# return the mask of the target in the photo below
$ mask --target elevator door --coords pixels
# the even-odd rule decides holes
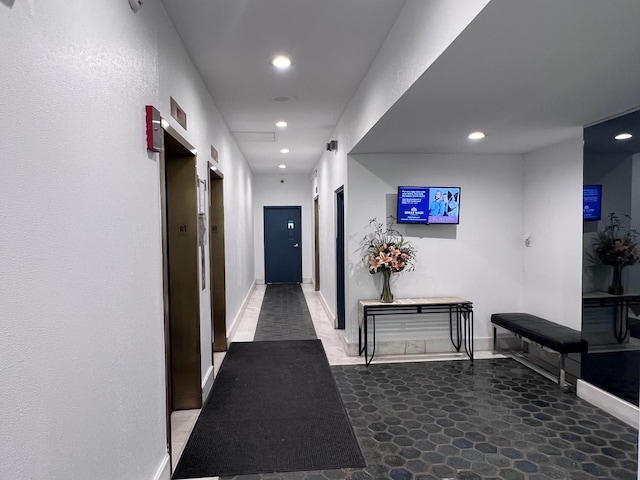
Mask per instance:
[[[209,239],[211,306],[212,323],[213,352],[227,351],[226,301],[225,267],[224,218],[224,212],[223,177],[219,170],[214,170],[210,168],[209,172],[209,205],[209,216],[210,220]]]
[[[164,180],[164,190],[165,194],[164,209],[166,229],[166,246],[165,259],[168,279],[168,349],[170,357],[170,383],[171,411],[200,408],[202,404],[201,369],[200,324],[199,296],[200,294],[198,270],[199,266],[197,228],[197,188],[196,157],[166,133],[165,137]]]

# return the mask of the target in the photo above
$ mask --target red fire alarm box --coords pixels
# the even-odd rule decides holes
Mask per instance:
[[[158,153],[162,148],[162,139],[161,116],[159,111],[151,105],[146,105],[146,122],[147,144],[147,149]]]

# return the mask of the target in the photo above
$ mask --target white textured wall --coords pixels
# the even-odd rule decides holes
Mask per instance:
[[[256,280],[264,284],[265,279],[264,250],[264,206],[301,206],[302,262],[302,276],[304,282],[309,282],[312,276],[313,234],[313,206],[310,191],[312,184],[311,177],[306,175],[263,175],[254,177],[254,204],[253,208],[255,229],[254,236],[254,248]]]
[[[361,84],[341,119],[338,139],[348,152],[431,65],[480,12],[490,0],[408,0]]]
[[[219,167],[224,176],[223,184],[225,209],[225,251],[229,263],[225,270],[226,280],[227,330],[228,332],[254,280],[252,197],[253,186],[252,173],[193,64],[166,15],[162,15],[158,27],[159,33],[159,80],[160,94],[157,106],[171,124],[198,149],[198,176],[208,181],[208,162],[213,162],[210,153],[210,145],[214,146],[218,152]],[[209,271],[206,271],[206,289],[201,291],[200,302],[201,326],[201,370],[204,378],[211,365],[211,328]],[[187,132],[170,116],[170,97],[174,98],[187,113]],[[209,264],[209,251],[208,246],[205,250],[207,269]]]
[[[326,304],[330,308],[333,319],[335,320],[337,300],[336,255],[336,190],[343,187],[347,190],[346,183],[347,156],[339,146],[338,152],[325,152],[317,167],[317,173],[316,184],[318,192],[319,214],[321,228],[319,237],[320,251],[320,283],[321,287],[320,294]],[[345,194],[345,210],[347,207],[348,200]]]
[[[84,3],[55,0],[47,2],[0,2],[0,38],[4,49],[0,59],[0,99],[5,131],[0,145],[3,173],[0,177],[0,290],[0,404],[4,410],[0,424],[0,477],[18,479],[152,479],[166,458],[165,386],[158,158],[145,149],[144,104],[155,104],[167,118],[169,95],[174,96],[188,112],[190,125],[185,137],[207,155],[210,142],[218,146],[229,183],[228,196],[238,221],[226,232],[237,239],[238,254],[247,260],[228,276],[229,309],[232,316],[254,276],[250,200],[243,201],[252,178],[205,90],[183,53],[159,2],[149,2],[135,15],[127,3],[98,0]]]
[[[448,185],[461,187],[459,225],[422,225],[398,226],[398,230],[416,247],[418,258],[416,271],[398,274],[392,282],[392,290],[397,297],[460,296],[473,302],[475,315],[475,339],[488,338],[490,334],[490,313],[520,309],[522,296],[522,257],[523,159],[516,155],[390,155],[357,155],[349,160],[348,260],[349,268],[349,290],[347,298],[347,335],[350,342],[357,342],[357,300],[379,297],[379,276],[369,274],[361,262],[360,241],[366,233],[369,220],[374,217],[380,220],[395,212],[398,185]]]
[[[322,228],[320,233],[321,295],[335,316],[337,302],[336,291],[335,214],[335,191],[344,185],[345,193],[345,209],[348,213],[350,203],[359,199],[350,197],[347,179],[347,154],[368,131],[444,51],[488,3],[488,0],[438,0],[426,2],[422,0],[408,0],[365,77],[346,109],[330,138],[338,140],[339,149],[336,153],[325,152],[321,155],[316,166],[319,205]],[[351,288],[347,281],[346,292]]]
[[[583,185],[582,138],[575,140],[527,154],[525,158],[524,205],[522,212],[524,223],[524,233],[531,235],[531,246],[524,249],[523,265],[524,279],[524,310],[581,331],[582,291],[582,190]]]

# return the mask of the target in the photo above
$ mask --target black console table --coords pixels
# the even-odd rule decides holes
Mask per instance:
[[[614,295],[602,292],[595,292],[593,293],[583,294],[583,308],[606,307],[611,309],[613,318],[613,333],[618,343],[621,344],[626,340],[629,333],[628,325],[629,307],[640,308],[640,294],[635,294]]]
[[[376,317],[386,315],[433,314],[449,314],[449,322],[450,340],[458,353],[462,347],[472,362],[473,360],[473,305],[470,301],[457,297],[434,297],[432,298],[419,298],[399,299],[391,303],[384,303],[377,300],[359,300],[359,357],[364,354],[366,367],[370,364],[375,354]],[[372,333],[372,347],[371,355],[368,354],[368,339],[369,321],[371,321]]]

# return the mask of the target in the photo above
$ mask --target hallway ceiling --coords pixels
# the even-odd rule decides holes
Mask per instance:
[[[361,140],[350,153],[466,153],[523,153],[579,136],[583,126],[640,106],[640,31],[636,26],[640,15],[640,3],[636,0],[562,0],[492,0],[473,22]],[[280,163],[288,164],[287,173],[310,173],[322,154],[341,115],[367,71],[406,0],[162,0],[167,11],[231,131],[236,132],[239,145],[255,174],[277,174]],[[294,64],[288,72],[275,71],[268,61],[279,52],[290,55]],[[471,143],[465,136],[475,129],[486,131],[487,138]],[[290,125],[283,131],[274,126],[277,120],[286,120]],[[290,154],[280,154],[280,148],[290,148]],[[276,97],[287,97],[288,101],[275,101]]]
[[[492,0],[454,42],[367,134],[351,153],[468,153],[524,153],[577,137],[584,126],[640,106],[640,31],[637,26],[640,15],[640,2],[636,0],[616,0],[604,2],[593,0]],[[466,135],[475,130],[483,130],[487,136],[482,141],[470,142]]]
[[[380,48],[406,0],[163,0],[164,6],[231,131],[240,133],[235,138],[255,174],[279,174],[278,164],[287,164],[287,173],[310,173],[324,150],[339,119]],[[293,63],[289,71],[277,71],[269,62],[277,54],[289,54]],[[280,129],[274,125],[279,120],[288,121],[286,129]],[[287,147],[291,152],[285,155],[279,151]],[[276,97],[286,97],[288,101],[275,101]]]

